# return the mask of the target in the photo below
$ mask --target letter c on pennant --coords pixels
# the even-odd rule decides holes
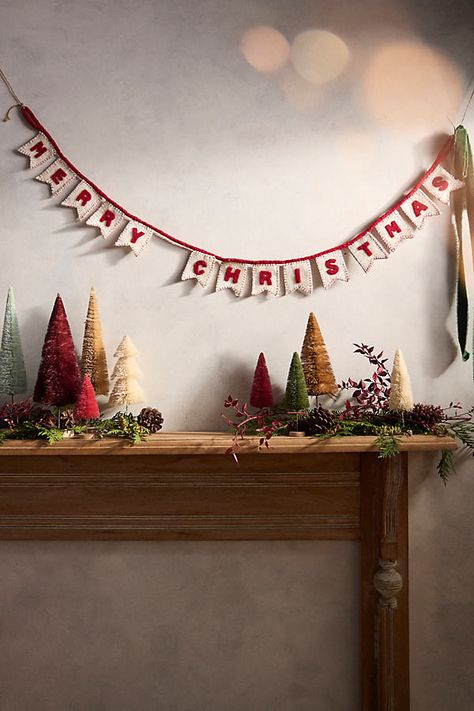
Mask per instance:
[[[197,276],[204,274],[205,270],[207,267],[207,262],[203,260],[199,260],[195,262],[193,266],[193,270],[194,274],[199,275]]]

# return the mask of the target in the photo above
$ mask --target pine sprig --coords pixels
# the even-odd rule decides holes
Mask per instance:
[[[376,445],[379,451],[378,458],[389,458],[398,455],[400,452],[400,440],[393,434],[388,434],[384,433],[379,435],[376,441]]]
[[[446,486],[449,476],[454,472],[454,457],[455,453],[451,450],[443,450],[439,461],[437,465],[437,471],[439,476]]]

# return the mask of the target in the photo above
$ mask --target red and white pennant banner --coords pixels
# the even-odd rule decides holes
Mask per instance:
[[[216,291],[231,289],[236,296],[265,294],[275,296],[297,292],[312,294],[317,276],[326,290],[337,281],[350,281],[345,257],[349,254],[366,273],[377,260],[385,260],[404,240],[413,238],[429,218],[440,214],[440,204],[449,205],[451,192],[462,187],[463,183],[455,178],[441,166],[441,162],[452,147],[452,141],[445,146],[431,167],[410,191],[393,207],[376,220],[362,232],[346,242],[326,251],[295,259],[258,261],[252,260],[228,259],[183,241],[136,217],[112,200],[97,186],[79,171],[63,154],[54,140],[27,107],[21,107],[24,117],[39,133],[18,149],[21,154],[28,157],[31,170],[42,166],[42,171],[35,179],[48,185],[52,196],[62,195],[61,205],[76,210],[78,220],[88,226],[97,228],[104,239],[113,240],[116,246],[129,248],[136,256],[140,255],[155,235],[190,252],[181,280],[195,280],[202,288],[212,284]]]

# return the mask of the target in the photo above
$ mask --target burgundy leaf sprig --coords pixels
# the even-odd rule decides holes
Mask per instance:
[[[380,413],[388,408],[390,393],[391,377],[386,365],[388,359],[383,357],[383,350],[375,355],[375,347],[355,343],[354,352],[363,355],[375,369],[371,376],[358,380],[350,378],[339,385],[341,391],[353,391],[345,403],[344,409],[340,414],[341,419],[362,417],[368,415]]]
[[[224,402],[224,407],[233,409],[233,417],[230,417],[223,413],[222,416],[234,432],[231,446],[226,450],[226,454],[232,454],[236,462],[238,462],[237,452],[246,436],[255,435],[259,436],[259,449],[263,447],[269,448],[269,441],[274,434],[286,427],[291,416],[302,413],[291,412],[277,413],[267,408],[263,408],[253,413],[249,412],[247,403],[240,405],[239,400],[229,395]]]

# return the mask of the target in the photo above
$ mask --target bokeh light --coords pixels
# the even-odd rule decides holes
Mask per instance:
[[[291,47],[291,61],[296,72],[305,80],[316,84],[323,84],[337,78],[346,68],[349,58],[349,50],[343,40],[333,33],[322,30],[309,30],[297,35]]]
[[[280,32],[273,28],[268,26],[256,26],[247,30],[242,37],[240,44],[240,48],[243,55],[247,62],[256,70],[263,73],[273,73],[277,72],[285,66],[289,60],[290,53],[290,49],[288,41]]]
[[[375,53],[368,67],[363,83],[363,94],[364,102],[371,116],[381,123],[401,129],[411,130],[415,127],[432,129],[437,123],[446,121],[448,117],[454,120],[464,92],[464,83],[459,71],[453,63],[442,53],[416,40],[386,44]]]

